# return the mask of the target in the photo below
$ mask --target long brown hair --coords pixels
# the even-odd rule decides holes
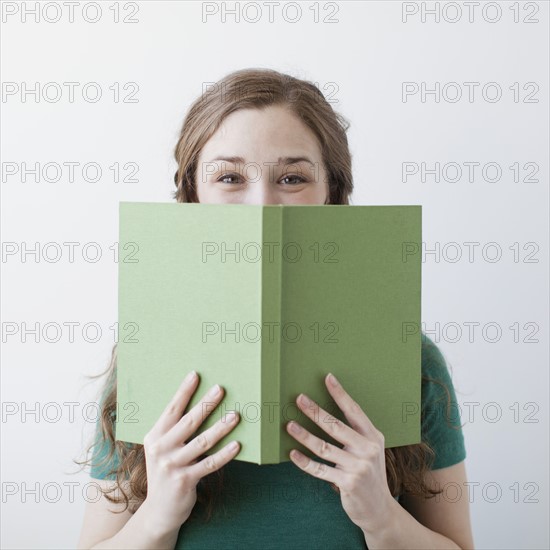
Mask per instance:
[[[196,186],[197,163],[202,148],[230,113],[246,108],[261,109],[271,105],[284,105],[313,131],[319,141],[329,189],[327,204],[348,204],[353,187],[351,160],[346,133],[349,123],[331,107],[321,92],[313,83],[268,69],[244,69],[230,74],[205,91],[191,106],[184,121],[175,150],[177,168],[174,178],[176,189],[173,196],[177,202],[198,202]],[[101,435],[87,450],[97,445],[108,445],[109,452],[98,466],[109,464],[116,455],[117,465],[110,473],[116,476],[116,484],[103,492],[110,502],[125,502],[125,508],[133,512],[138,508],[129,502],[142,502],[147,494],[147,480],[143,445],[115,441],[114,424],[116,417],[117,394],[116,389],[117,349],[115,344],[112,351],[110,365],[104,373],[90,378],[107,377],[102,392],[100,429]],[[405,492],[427,498],[443,492],[429,488],[424,481],[436,454],[428,443],[424,441],[418,444],[385,449],[385,457],[387,480],[391,494],[395,497]],[[224,467],[200,479],[197,489],[197,500],[207,506],[207,521],[211,517],[216,498],[222,491]],[[422,381],[442,384],[447,394],[447,419],[450,411],[451,395],[448,388],[439,381],[423,375]],[[83,462],[74,461],[80,464],[92,463],[91,459]],[[330,482],[331,487],[338,493],[338,487]],[[116,491],[118,496],[109,496]]]

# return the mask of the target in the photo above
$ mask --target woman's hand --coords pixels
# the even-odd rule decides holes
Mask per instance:
[[[361,408],[344,389],[336,379],[332,382],[333,375],[329,374],[324,380],[329,392],[349,422],[349,426],[329,414],[301,393],[296,400],[299,407],[306,415],[334,439],[345,446],[340,448],[317,437],[293,421],[287,423],[287,432],[303,445],[325,461],[334,463],[336,467],[330,467],[324,464],[310,459],[295,449],[291,451],[290,458],[300,468],[313,476],[333,483],[338,486],[343,507],[352,522],[367,532],[384,523],[386,514],[391,510],[395,503],[388,486],[386,477],[384,436],[375,427]],[[292,427],[298,427],[299,431],[293,432]]]
[[[221,387],[215,393],[216,385],[186,414],[182,416],[198,384],[198,375],[193,371],[186,378],[151,430],[145,435],[144,442],[147,476],[147,496],[144,503],[154,516],[150,520],[160,532],[171,532],[179,529],[190,515],[197,499],[196,486],[201,478],[219,469],[235,457],[241,446],[236,442],[231,442],[220,450],[197,463],[197,458],[203,454],[238,425],[238,414],[230,412],[211,427],[193,439],[188,441],[195,432],[221,400],[224,393]]]

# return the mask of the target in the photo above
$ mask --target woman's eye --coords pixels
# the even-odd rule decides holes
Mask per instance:
[[[232,173],[228,174],[225,174],[219,177],[217,181],[221,181],[221,182],[230,184],[235,183],[239,183],[237,182],[227,181],[225,180],[229,180],[232,178],[237,178],[238,180],[239,176],[237,174]]]
[[[282,182],[289,185],[296,185],[302,183],[306,181],[303,177],[295,175],[290,175],[282,178]],[[286,181],[284,180],[289,180],[289,179],[293,181]]]

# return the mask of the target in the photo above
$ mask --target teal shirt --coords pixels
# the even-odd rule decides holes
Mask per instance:
[[[274,465],[261,465],[233,460],[224,467],[222,492],[219,503],[208,523],[203,521],[204,510],[199,502],[180,530],[175,549],[244,548],[278,549],[283,548],[367,549],[362,531],[347,516],[342,506],[339,494],[327,483],[304,472],[290,461]],[[423,441],[427,441],[436,452],[432,470],[444,468],[462,462],[466,457],[464,440],[455,392],[447,365],[439,349],[426,335],[422,337],[422,373],[445,384],[451,395],[451,406],[448,413],[446,392],[441,385],[431,381],[422,381],[421,401],[422,413],[421,433]],[[114,479],[107,474],[110,466],[99,468],[97,462],[108,449],[99,441],[92,460],[91,477],[98,479]]]

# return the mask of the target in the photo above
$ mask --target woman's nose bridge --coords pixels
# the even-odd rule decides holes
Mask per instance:
[[[270,180],[269,174],[269,170],[262,170],[254,182],[252,182],[249,188],[251,189],[254,196],[260,203],[264,204],[277,203],[277,195],[276,183]]]

